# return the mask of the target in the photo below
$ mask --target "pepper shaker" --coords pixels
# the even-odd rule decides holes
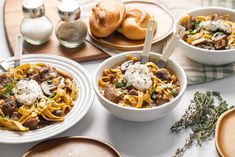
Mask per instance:
[[[76,1],[72,0],[64,0],[66,1],[62,1],[58,6],[58,13],[60,17],[60,19],[57,24],[55,32],[56,36],[60,43],[62,45],[68,48],[73,48],[77,47],[83,43],[87,35],[87,27],[85,23],[80,17],[81,13],[79,4]]]
[[[20,29],[21,33],[22,34],[25,41],[33,45],[39,45],[43,44],[49,40],[51,35],[53,31],[53,27],[52,23],[49,18],[45,15],[45,9],[44,4],[42,0],[24,0],[22,4],[22,8],[24,16],[23,20],[22,18]]]

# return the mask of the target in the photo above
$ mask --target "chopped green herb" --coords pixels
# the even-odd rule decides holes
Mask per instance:
[[[31,79],[27,77],[25,78],[22,79],[28,81]]]
[[[53,98],[56,94],[54,91],[49,97],[49,98]]]
[[[47,83],[50,84],[52,83],[52,80],[47,80]]]
[[[201,25],[201,23],[199,22],[195,22],[194,25],[195,30],[196,29],[200,27]]]
[[[192,30],[190,29],[189,31],[190,35],[193,35],[197,33],[198,31],[198,29]]]
[[[168,84],[164,84],[159,87],[162,89],[162,90],[166,88],[172,88],[172,84],[170,83],[166,83]]]
[[[119,97],[121,94],[123,94],[123,90],[118,90],[117,88],[116,93]]]
[[[158,94],[154,93],[151,95],[151,99],[155,101],[157,100],[157,95]]]
[[[11,83],[7,83],[5,87],[7,92],[11,91],[12,87],[13,88]]]
[[[169,93],[173,96],[176,97],[179,93],[176,89],[172,89]]]
[[[11,90],[14,88],[13,83],[7,83],[5,87],[6,89],[6,91],[5,96],[8,97],[11,95]]]
[[[11,96],[11,92],[8,92],[4,95],[7,97]]]
[[[126,83],[122,82],[116,82],[115,86],[116,88],[125,87]]]

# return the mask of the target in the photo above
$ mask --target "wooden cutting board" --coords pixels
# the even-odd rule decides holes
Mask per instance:
[[[54,31],[53,33],[50,40],[45,44],[40,46],[33,46],[25,42],[24,41],[23,50],[25,54],[31,53],[30,54],[36,53],[60,55],[78,61],[87,61],[107,58],[109,56],[89,43],[86,42],[78,48],[72,49],[70,49],[60,46],[58,40],[57,41]],[[7,41],[10,51],[13,56],[14,52],[16,35],[20,33],[20,23],[23,18],[22,10],[21,9],[21,5],[22,1],[20,0],[5,0],[4,11],[4,23]],[[57,13],[57,5],[59,1],[57,0],[45,0],[44,3],[46,10],[46,15],[50,18],[52,22],[54,27],[59,19],[59,17]]]

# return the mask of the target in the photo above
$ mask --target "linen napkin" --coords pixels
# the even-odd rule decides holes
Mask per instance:
[[[183,49],[182,51],[180,48],[176,48],[171,58],[175,59],[178,63],[182,66],[186,73],[188,81],[188,84],[198,84],[212,81],[225,78],[231,76],[235,73],[235,63],[227,64],[226,65],[214,66],[204,65],[193,61],[182,54]],[[170,10],[172,14],[176,17],[180,15],[189,10],[205,6],[218,6],[231,8],[235,8],[235,0],[189,0],[176,0],[178,1],[172,0],[156,0],[154,1],[164,6]],[[98,43],[93,40],[88,36],[86,40],[94,45],[98,48],[100,49],[111,56],[123,52],[123,51],[113,49],[104,47]],[[82,15],[84,19],[88,22],[88,20],[90,15],[91,9],[97,2],[97,0],[88,3],[81,6],[82,10]],[[161,52],[163,48],[164,42],[166,42],[166,39],[161,42],[153,45],[152,47],[152,51],[155,52]]]

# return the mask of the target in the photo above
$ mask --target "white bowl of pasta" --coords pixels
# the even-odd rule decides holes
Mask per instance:
[[[191,59],[200,63],[210,65],[221,65],[230,63],[235,61],[235,12],[233,9],[218,7],[208,7],[204,8],[201,8],[189,11],[178,17],[175,23],[175,30],[180,24],[186,28],[186,32],[183,38],[179,43],[179,48],[181,48],[181,52],[186,56]]]
[[[166,68],[158,68],[153,62],[157,60],[160,56],[159,54],[151,52],[150,55],[150,62],[141,65],[138,61],[141,55],[142,51],[134,51],[119,54],[111,57],[100,64],[95,73],[93,79],[93,86],[99,100],[104,107],[114,115],[122,119],[138,122],[151,121],[159,118],[170,112],[180,101],[186,89],[187,81],[184,70],[173,60],[169,59],[166,65]],[[140,73],[136,73],[139,69],[143,69]]]
[[[0,72],[0,127],[1,131],[0,138],[0,143],[26,143],[45,139],[56,135],[66,130],[76,124],[88,111],[93,101],[94,93],[92,90],[92,85],[89,79],[89,74],[86,69],[76,62],[66,58],[54,55],[44,55],[23,55],[22,64],[14,69],[12,66],[8,72]],[[5,59],[10,65],[14,65],[14,58]]]

